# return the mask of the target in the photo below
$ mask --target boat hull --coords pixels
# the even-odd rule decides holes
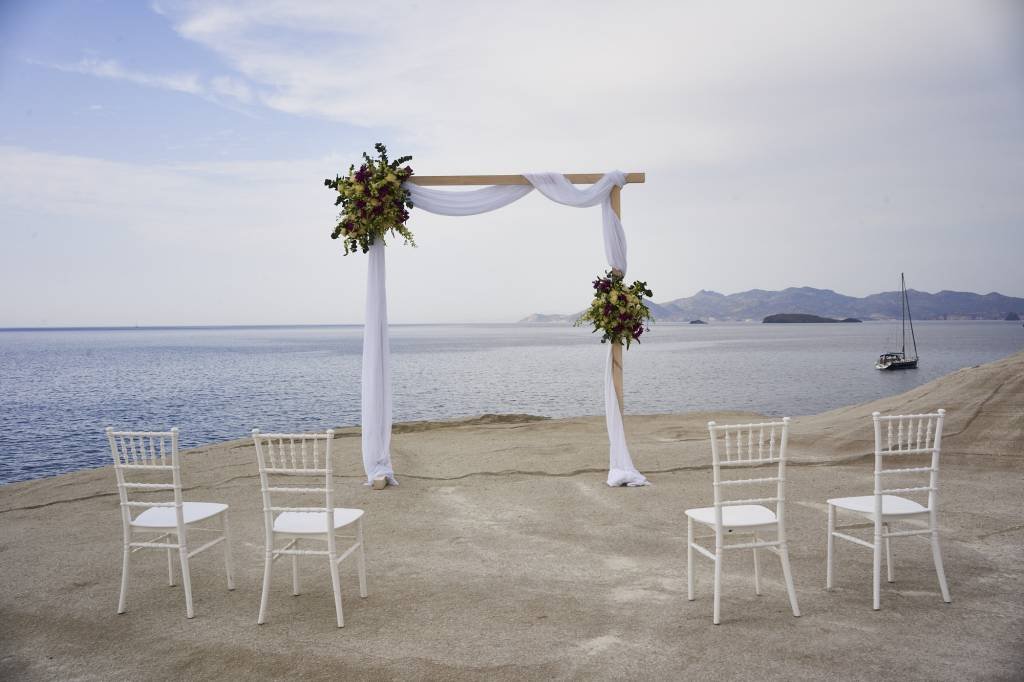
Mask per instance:
[[[886,371],[891,370],[916,369],[918,365],[918,359],[914,359],[912,360],[900,360],[883,363],[876,363],[876,369]]]

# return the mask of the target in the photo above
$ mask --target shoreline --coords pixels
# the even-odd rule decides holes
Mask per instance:
[[[9,444],[0,454],[0,481],[8,483],[108,464],[110,456],[101,427],[182,428],[182,447],[208,446],[229,439],[246,438],[252,427],[296,432],[359,424],[360,329],[282,329],[272,330],[62,332],[10,333],[3,344],[10,389],[0,404]],[[883,322],[854,333],[831,325],[797,329],[738,323],[694,331],[691,325],[669,325],[626,357],[627,412],[634,414],[682,414],[690,411],[735,408],[775,415],[813,414],[901,391],[962,367],[992,361],[1024,349],[1022,329],[1002,323],[933,324],[928,335],[934,346],[917,372],[882,374],[870,368],[879,352],[900,328]],[[514,411],[559,418],[603,414],[599,381],[604,356],[589,330],[540,327],[472,325],[459,327],[406,327],[393,330],[403,356],[395,367],[395,420],[435,420]],[[315,382],[317,390],[292,392],[283,404],[275,386],[295,386]],[[145,396],[123,391],[116,378],[123,376],[147,387]],[[442,370],[436,377],[418,375],[425,366]],[[516,387],[510,395],[499,386]]]
[[[843,406],[822,412],[805,415],[770,415],[754,411],[728,410],[628,414],[623,417],[631,453],[634,449],[631,426],[642,429],[647,422],[678,421],[689,423],[704,423],[715,418],[721,424],[723,417],[741,420],[779,418],[787,416],[792,418],[791,438],[804,431],[801,426],[809,421],[818,428],[832,416],[845,416],[852,413],[861,414],[866,418],[875,409],[886,413],[889,404],[900,404],[904,397],[931,394],[933,385],[944,385],[962,373],[1007,363],[1020,366],[1024,373],[1024,350],[992,362],[963,368],[937,378],[908,391],[871,401]],[[549,422],[555,424],[604,423],[605,415],[585,415],[570,417],[551,417],[521,413],[483,413],[483,414],[440,420],[418,420],[394,423],[392,429],[393,436],[441,430],[504,425],[523,425],[540,422]],[[231,450],[252,445],[251,436],[215,441],[180,450],[183,455],[192,456]],[[112,470],[110,463],[37,478],[0,484],[0,491],[29,484],[53,480],[88,472]],[[335,440],[357,438],[362,433],[359,425],[335,426]],[[795,462],[800,446],[791,442],[791,455]],[[951,414],[947,419],[947,424],[954,422],[955,415]],[[346,477],[356,476],[347,472]]]

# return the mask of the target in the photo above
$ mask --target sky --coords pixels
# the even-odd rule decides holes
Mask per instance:
[[[708,289],[722,293],[809,285],[858,296],[897,288],[901,270],[912,289],[1024,293],[1024,4],[1013,0],[946,0],[734,2],[471,1],[180,2],[4,0],[0,5],[0,326],[359,323],[363,316],[367,260],[328,238],[335,223],[334,195],[322,184],[381,140],[422,174],[645,171],[648,181],[622,190],[631,278],[646,280],[660,303]],[[591,279],[605,269],[598,210],[561,207],[534,194],[496,213],[456,219],[412,211],[417,247],[388,246],[389,313],[392,323],[511,322],[532,313],[570,313],[588,305]]]

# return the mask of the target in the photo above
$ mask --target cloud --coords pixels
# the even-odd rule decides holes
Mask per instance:
[[[241,323],[275,320],[298,322],[353,322],[359,320],[363,303],[355,298],[338,301],[336,292],[361,287],[362,261],[352,257],[341,266],[329,234],[335,210],[321,179],[341,161],[329,158],[279,162],[164,164],[131,163],[0,146],[0,288],[18,295],[0,297],[0,326],[38,323],[44,318],[54,323],[82,324]]]
[[[145,87],[154,88],[198,96],[210,101],[233,108],[237,104],[248,105],[253,103],[254,99],[252,88],[242,80],[236,77],[224,75],[205,78],[195,73],[154,74],[127,68],[115,59],[101,59],[93,57],[86,57],[77,62],[52,64],[29,60],[32,63],[68,73],[75,73],[95,77],[126,82]]]
[[[100,59],[88,57],[75,63],[65,64],[51,64],[45,65],[65,72],[82,74],[109,79],[126,81],[138,85],[191,94],[203,94],[204,90],[197,75],[185,73],[162,75],[149,74],[139,71],[127,69],[116,60],[108,59]]]
[[[912,97],[921,107],[897,115],[922,115],[935,96],[959,97],[957,75],[1000,54],[1012,36],[997,5],[923,1],[882,4],[828,2],[746,3],[726,10],[714,3],[621,2],[419,3],[385,0],[373,3],[191,2],[163,6],[180,35],[213,51],[254,86],[259,102],[278,111],[391,130],[408,146],[442,162],[489,170],[545,167],[578,170],[633,164],[732,163],[767,157],[840,134],[878,134],[894,118],[886,104]]]
[[[253,96],[252,89],[245,83],[237,79],[226,76],[220,76],[210,79],[210,90],[218,95],[229,97],[242,103],[249,104],[253,103]]]

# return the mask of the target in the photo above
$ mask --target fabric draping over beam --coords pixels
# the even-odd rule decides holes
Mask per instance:
[[[622,224],[611,205],[611,190],[626,183],[624,173],[612,171],[586,189],[577,188],[563,175],[555,173],[524,173],[531,185],[498,185],[467,191],[428,189],[409,182],[404,184],[415,207],[436,214],[456,216],[474,215],[495,210],[520,199],[535,189],[553,201],[572,207],[591,207],[601,204],[604,246],[607,260],[611,267],[625,273],[627,269],[627,245]],[[396,483],[390,461],[391,399],[383,245],[378,243],[371,247],[367,295],[366,324],[363,353],[362,418],[363,461],[369,481],[378,476],[386,476],[391,483]],[[644,486],[649,482],[633,465],[625,437],[621,414],[613,382],[611,344],[605,370],[605,400],[606,422],[610,442],[608,486]]]

